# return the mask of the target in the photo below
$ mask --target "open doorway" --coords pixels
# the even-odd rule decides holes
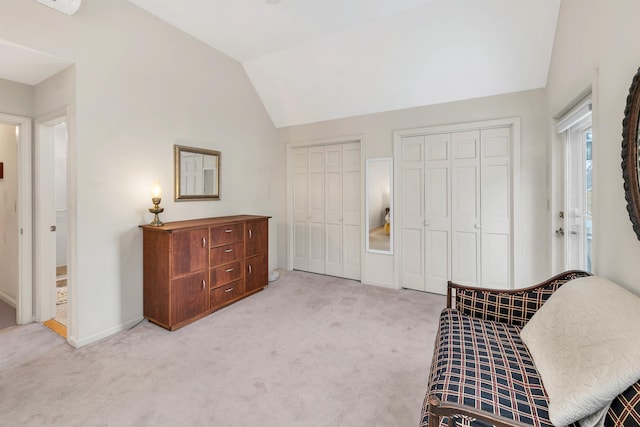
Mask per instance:
[[[38,244],[36,248],[37,265],[36,270],[36,318],[64,337],[67,337],[68,315],[68,286],[67,273],[68,269],[67,170],[68,138],[66,113],[59,113],[55,118],[38,121],[36,132],[36,224],[36,233]]]
[[[2,283],[0,287],[0,299],[13,310],[7,316],[14,315],[15,324],[24,324],[32,321],[32,207],[31,150],[31,119],[19,116],[0,114],[0,126],[2,126],[2,136],[0,158],[2,165],[2,177],[0,181],[0,240],[2,245],[0,249],[0,271],[2,271]]]

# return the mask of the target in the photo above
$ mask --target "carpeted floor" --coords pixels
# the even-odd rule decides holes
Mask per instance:
[[[4,301],[0,299],[0,330],[16,325],[16,309],[11,306]]]
[[[259,293],[175,332],[169,332],[145,321],[134,328],[80,349],[73,349],[61,338],[41,325],[33,324],[0,331],[0,410],[3,425],[116,426],[386,426],[414,426],[418,425],[432,353],[437,317],[445,301],[444,297],[414,291],[377,288],[346,280],[298,272],[281,271],[281,278]]]

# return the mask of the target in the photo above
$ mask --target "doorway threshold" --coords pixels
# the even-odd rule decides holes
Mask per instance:
[[[67,337],[67,327],[61,323],[54,319],[51,319],[44,322],[43,321],[43,325],[60,335],[66,339]]]

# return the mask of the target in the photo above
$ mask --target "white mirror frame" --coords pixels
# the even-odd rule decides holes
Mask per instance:
[[[366,160],[365,195],[366,252],[373,253],[391,255],[393,254],[393,164],[393,158],[389,157],[385,158],[372,158]],[[389,241],[388,250],[377,248],[373,248],[370,240],[371,230],[371,225],[372,209],[378,210],[381,214],[385,206],[390,208],[389,217],[389,227],[388,225]],[[382,196],[380,193],[380,188],[382,188]]]

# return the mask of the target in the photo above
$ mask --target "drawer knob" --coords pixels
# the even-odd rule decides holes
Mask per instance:
[[[224,271],[227,272],[227,273],[232,271],[235,269],[233,268],[229,268]]]
[[[206,247],[206,238],[204,237],[202,237],[202,247]]]
[[[250,263],[248,266],[248,273],[251,274],[252,274],[252,266]]]
[[[204,290],[206,285],[206,283],[204,279],[202,281],[202,290]]]
[[[234,230],[230,229],[225,229],[224,233],[225,232],[226,233],[230,233]]]
[[[227,289],[223,292],[227,293],[232,291],[235,289],[232,287]]]
[[[228,253],[234,252],[233,251],[233,249],[227,249],[223,252]]]

